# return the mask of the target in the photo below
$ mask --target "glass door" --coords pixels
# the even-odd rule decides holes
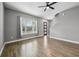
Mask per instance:
[[[43,22],[43,25],[44,35],[47,35],[47,22]]]

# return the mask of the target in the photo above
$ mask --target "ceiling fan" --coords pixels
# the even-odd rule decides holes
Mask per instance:
[[[57,3],[58,2],[51,2],[53,3],[48,2],[47,1],[45,6],[38,6],[39,8],[44,7],[45,7],[44,11],[45,11],[50,8],[50,9],[54,9],[56,8],[50,6],[53,5]]]

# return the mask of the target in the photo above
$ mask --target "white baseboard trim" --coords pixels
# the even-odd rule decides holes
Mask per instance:
[[[36,36],[27,38],[23,38],[16,40],[5,42],[5,44],[7,44],[20,41],[30,39],[38,37],[42,37],[44,35],[38,35],[40,36]]]
[[[71,40],[61,38],[53,37],[49,37],[52,38],[59,40],[68,42],[76,44],[79,44],[79,42]]]
[[[3,44],[3,45],[0,52],[0,57],[2,53],[5,46],[5,44]]]

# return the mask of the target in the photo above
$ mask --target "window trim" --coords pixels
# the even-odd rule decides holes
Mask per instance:
[[[36,23],[36,31],[35,32],[33,31],[34,32],[24,33],[22,31],[22,22],[23,18],[22,20],[23,17],[20,17],[20,29],[21,35],[33,34],[37,34],[38,31],[37,26],[37,20]],[[32,30],[33,30],[33,29],[32,28]]]

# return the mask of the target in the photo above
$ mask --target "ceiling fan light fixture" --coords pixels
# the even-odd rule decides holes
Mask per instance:
[[[47,9],[51,8],[49,9],[54,9],[56,8],[50,6],[53,5],[58,2],[53,2],[49,4],[49,1],[48,3],[47,1],[45,6],[38,6],[41,7],[46,7],[44,9],[44,13]]]
[[[46,8],[49,9],[49,7]]]

